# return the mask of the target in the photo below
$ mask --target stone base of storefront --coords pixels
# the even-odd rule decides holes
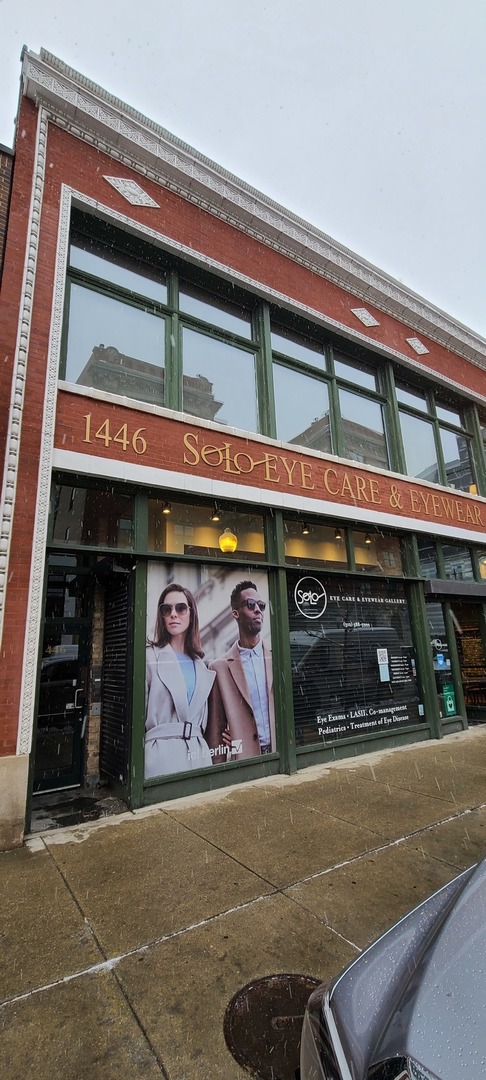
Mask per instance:
[[[330,746],[324,746],[320,749],[302,747],[297,749],[297,765],[300,769],[323,763],[342,760],[396,747],[410,745],[429,740],[435,737],[427,723],[407,730],[373,736],[364,737],[360,739],[348,739]],[[458,729],[452,727],[447,730],[447,734],[451,733],[456,730],[462,730],[462,722],[458,721]]]
[[[29,759],[28,755],[20,755],[0,758],[0,850],[7,850],[21,845],[24,837],[26,799],[28,781]]]

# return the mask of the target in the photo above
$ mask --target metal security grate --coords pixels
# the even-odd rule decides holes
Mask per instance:
[[[101,742],[100,749],[100,768],[102,773],[123,783],[127,783],[129,740],[129,710],[131,679],[132,653],[130,612],[131,576],[128,570],[108,580],[106,584],[104,639]]]

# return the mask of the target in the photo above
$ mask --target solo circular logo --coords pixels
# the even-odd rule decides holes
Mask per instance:
[[[296,606],[299,611],[305,618],[312,619],[319,619],[324,613],[327,606],[327,594],[325,588],[319,580],[311,576],[306,576],[298,580],[294,590],[294,598]]]

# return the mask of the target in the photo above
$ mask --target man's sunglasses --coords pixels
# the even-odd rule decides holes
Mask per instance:
[[[251,598],[246,598],[241,606],[246,606],[250,611],[254,611],[258,608],[262,612],[264,612],[266,608],[266,602],[262,601],[257,601]]]
[[[162,616],[165,617],[170,616],[173,610],[179,615],[185,614],[188,610],[188,604],[184,602],[180,602],[173,604],[163,603],[159,605],[159,610]]]

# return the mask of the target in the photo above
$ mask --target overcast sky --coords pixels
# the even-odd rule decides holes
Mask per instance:
[[[24,43],[34,52],[44,47],[194,147],[393,276],[486,337],[485,269],[486,115],[486,1],[482,0],[139,0],[83,0],[79,6],[59,0],[0,0],[0,143],[12,147],[20,76],[20,52]]]

